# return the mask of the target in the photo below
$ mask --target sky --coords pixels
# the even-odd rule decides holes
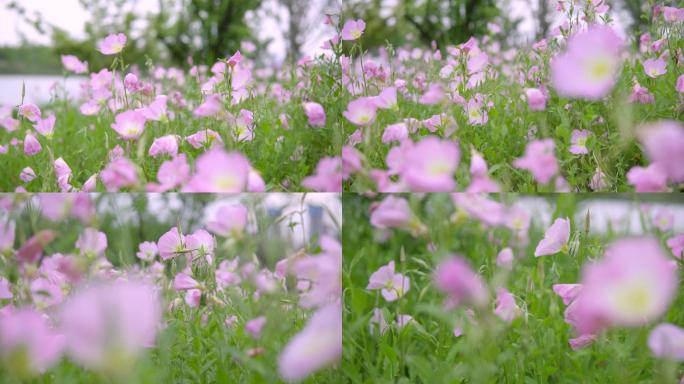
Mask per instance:
[[[89,14],[83,9],[78,0],[19,0],[19,4],[26,8],[29,14],[40,11],[45,21],[49,24],[55,25],[67,31],[72,37],[79,38],[84,37],[84,22],[89,18]],[[46,44],[50,43],[50,37],[36,32],[34,28],[18,19],[13,12],[5,9],[10,0],[0,0],[0,45],[16,45],[20,43],[22,33],[30,42]],[[276,62],[281,62],[286,56],[286,44],[278,23],[274,18],[261,18],[259,28],[256,32],[259,39],[271,39],[272,43],[268,46],[268,52]],[[332,33],[326,33],[322,30],[311,34],[303,46],[304,55],[312,55],[318,52],[320,47],[326,39],[331,37]],[[156,11],[158,0],[135,0],[135,10],[142,14]],[[266,0],[265,4],[272,7],[277,3],[273,0]],[[287,15],[281,10],[277,10],[276,14]],[[315,2],[320,0],[311,0]]]

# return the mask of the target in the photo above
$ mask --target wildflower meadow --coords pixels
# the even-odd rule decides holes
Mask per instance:
[[[458,194],[344,196],[343,267],[344,305],[343,372],[348,382],[401,383],[549,383],[641,383],[678,383],[684,374],[684,297],[681,280],[684,233],[682,199],[666,195],[655,196],[566,194],[531,196]]]
[[[341,249],[338,237],[341,211],[338,196],[270,195],[82,194],[4,194],[0,199],[0,382],[81,383],[107,382],[126,383],[210,382],[215,383],[334,382],[341,352]]]
[[[432,42],[432,46],[386,45],[372,52],[364,48],[365,41],[374,37],[364,34],[367,20],[346,20],[340,36],[346,48],[341,81],[347,91],[342,101],[346,106],[343,116],[346,145],[343,150],[344,191],[414,192],[536,192],[614,191],[661,192],[681,190],[684,147],[683,103],[684,77],[682,72],[684,9],[650,1],[642,17],[649,21],[641,33],[619,32],[612,17],[612,3],[600,1],[549,1],[557,25],[548,35],[529,43],[510,40],[511,32],[495,19],[488,23],[485,33],[460,42]]]

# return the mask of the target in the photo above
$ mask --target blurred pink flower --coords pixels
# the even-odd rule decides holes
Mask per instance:
[[[655,98],[653,94],[649,92],[649,91],[646,87],[642,87],[637,81],[634,85],[632,91],[628,99],[631,102],[638,102],[642,104],[650,104],[655,102]]]
[[[45,137],[50,138],[53,136],[54,127],[56,120],[56,116],[52,114],[44,119],[39,119],[34,126],[34,127],[38,133]]]
[[[526,148],[524,156],[513,161],[513,165],[518,168],[525,169],[531,172],[537,182],[544,184],[548,183],[554,175],[558,173],[559,167],[554,153],[555,145],[553,139],[542,139],[529,142]]]
[[[319,192],[342,192],[342,162],[340,157],[324,157],[318,162],[315,174],[305,177],[301,183],[303,187]]]
[[[54,170],[57,181],[59,187],[62,192],[69,192],[71,189],[71,185],[69,184],[72,173],[72,171],[66,162],[60,157],[54,161]]]
[[[363,170],[362,157],[361,153],[352,146],[347,145],[342,147],[342,171],[343,179],[347,179],[354,173],[359,172]]]
[[[113,55],[121,52],[124,48],[127,42],[127,38],[125,34],[120,33],[118,34],[111,34],[106,37],[99,42],[97,48],[102,54],[107,55]]]
[[[139,138],[145,128],[146,118],[140,112],[133,110],[128,110],[116,115],[115,122],[111,126],[119,135],[123,140],[133,140]]]
[[[110,162],[100,173],[100,178],[108,192],[116,192],[123,188],[133,187],[138,184],[138,170],[135,164],[125,157],[120,157]]]
[[[5,278],[1,276],[0,277],[0,300],[12,299],[14,296],[11,290],[11,286],[9,281]]]
[[[24,153],[29,156],[33,156],[42,151],[42,147],[40,143],[32,133],[27,132],[24,141]]]
[[[382,137],[382,143],[387,144],[393,141],[397,141],[400,142],[406,139],[408,139],[409,135],[408,129],[405,123],[401,122],[387,126],[384,131]]]
[[[189,307],[194,308],[198,308],[201,303],[202,291],[198,289],[191,289],[186,291],[185,295],[184,300]]]
[[[536,88],[525,88],[525,94],[527,99],[528,105],[530,110],[535,111],[541,111],[545,109],[546,105],[546,98],[542,91]]]
[[[582,271],[582,289],[577,300],[581,300],[589,316],[604,319],[608,325],[630,327],[641,326],[663,315],[676,295],[678,284],[677,270],[661,247],[658,240],[652,237],[635,237],[618,240],[607,247],[603,259],[585,266]]]
[[[640,126],[637,131],[637,135],[642,144],[647,155],[653,164],[657,164],[671,182],[677,183],[684,182],[684,165],[684,125],[680,122],[669,120],[663,120]]]
[[[482,102],[479,101],[474,98],[469,100],[465,107],[466,115],[467,113],[468,120],[471,125],[485,125],[488,121],[488,117],[487,110],[483,108]]]
[[[366,23],[361,19],[356,20],[347,20],[344,25],[340,33],[342,40],[351,41],[357,40],[362,36],[365,29]]]
[[[670,212],[663,209],[658,211],[655,216],[653,222],[654,226],[660,230],[664,232],[668,231],[673,228],[674,217],[673,213]]]
[[[373,100],[376,107],[382,109],[395,109],[397,106],[397,91],[396,87],[391,86],[385,88],[381,91],[379,95],[375,96]]]
[[[565,305],[569,305],[572,302],[578,297],[580,293],[582,288],[582,284],[554,284],[552,288],[555,293],[560,297]]]
[[[352,123],[358,126],[363,126],[372,124],[375,120],[377,108],[373,98],[369,97],[362,97],[352,101],[347,105],[347,109],[343,113],[344,117]]]
[[[207,228],[216,235],[227,237],[241,234],[247,225],[248,213],[247,208],[241,204],[231,204],[222,206],[218,210],[214,219],[207,223]]]
[[[554,254],[560,252],[567,253],[568,249],[568,243],[570,236],[570,220],[567,218],[557,218],[551,226],[546,231],[544,237],[537,246],[534,254],[536,257]]]
[[[64,338],[57,334],[49,325],[45,316],[30,308],[21,308],[19,309],[12,309],[0,316],[0,354],[5,360],[14,362],[7,367],[18,377],[25,377],[45,372],[59,360],[63,348]]]
[[[128,73],[124,78],[124,86],[127,91],[133,93],[135,93],[140,90],[141,86],[142,85],[137,76],[133,73]]]
[[[667,240],[667,245],[671,250],[674,256],[680,259],[680,260],[684,260],[684,234],[679,234],[672,237]]]
[[[30,167],[24,167],[20,173],[19,177],[23,182],[27,183],[35,179],[36,175],[34,170]]]
[[[515,298],[507,289],[503,288],[497,288],[496,306],[494,312],[496,315],[506,322],[511,323],[514,319],[520,315],[521,311],[515,302]]]
[[[197,117],[204,117],[217,115],[221,112],[223,108],[221,100],[220,95],[216,94],[211,94],[206,97],[205,101],[194,110],[193,114]]]
[[[460,256],[452,255],[440,263],[435,270],[434,275],[434,282],[437,287],[449,295],[449,304],[452,306],[459,306],[463,304],[473,304],[477,306],[485,306],[489,300],[489,296],[487,288],[481,277],[471,269],[467,261]]]
[[[173,134],[156,138],[150,147],[148,152],[150,156],[155,158],[161,155],[168,155],[174,157],[177,155],[178,149],[178,136]]]
[[[407,200],[402,197],[396,197],[390,194],[385,197],[373,210],[370,217],[370,224],[377,228],[408,228],[413,220],[414,216],[409,205]]]
[[[21,245],[16,254],[17,259],[20,264],[34,264],[38,262],[43,254],[44,248],[56,238],[57,232],[50,230],[41,230],[35,234]]]
[[[683,94],[684,94],[684,73],[677,78],[675,89],[678,93]]]
[[[177,291],[199,288],[199,283],[189,275],[185,273],[181,272],[181,273],[176,274],[173,284],[173,288]]]
[[[660,59],[648,59],[643,61],[643,65],[645,73],[650,77],[653,78],[659,77],[667,72],[666,68],[666,64],[665,60],[658,58]]]
[[[623,42],[610,26],[596,24],[591,26],[585,31],[577,32],[569,38],[566,51],[553,58],[551,62],[551,75],[554,87],[560,96],[593,100],[601,99],[611,91],[617,79],[620,66],[620,53],[622,49]]]
[[[249,321],[245,325],[245,331],[253,338],[258,340],[261,336],[262,332],[267,320],[265,316],[260,316]]]
[[[309,124],[315,127],[324,127],[326,123],[326,116],[325,112],[323,108],[320,104],[313,102],[306,102],[302,104],[308,119]]]
[[[158,252],[157,244],[153,242],[146,241],[139,244],[139,250],[135,255],[141,260],[149,262],[154,260],[157,255],[159,251]]]
[[[684,329],[673,324],[665,323],[661,323],[652,330],[648,339],[648,346],[655,357],[670,359],[676,361],[684,361]]]
[[[141,282],[118,280],[113,282],[98,282],[82,287],[65,303],[60,314],[60,329],[64,335],[68,354],[77,362],[88,368],[111,374],[125,372],[131,369],[136,359],[144,349],[154,346],[157,332],[161,324],[161,304],[155,287]]]
[[[568,151],[573,154],[580,155],[588,154],[589,152],[587,148],[587,141],[589,136],[591,132],[587,130],[576,130],[576,129],[572,131],[571,140],[571,145]]]
[[[157,247],[162,260],[167,260],[172,258],[176,256],[180,253],[185,251],[186,247],[185,248],[184,241],[185,237],[179,231],[177,227],[174,227],[161,236],[157,243]]]
[[[341,307],[336,304],[331,304],[316,311],[308,321],[304,328],[290,340],[281,352],[278,358],[278,370],[282,378],[289,382],[300,381],[320,369],[338,362],[342,354],[342,314]]]
[[[374,290],[380,289],[383,297],[389,302],[394,301],[403,296],[410,288],[410,279],[402,274],[400,273],[395,273],[395,266],[394,261],[390,261],[388,264],[381,267],[370,276],[369,283],[365,289]]]
[[[188,136],[184,138],[193,148],[197,149],[202,148],[206,143],[210,147],[215,146],[223,146],[223,141],[218,133],[210,129],[206,129],[198,131],[194,134]]]
[[[159,121],[165,118],[167,110],[167,103],[168,97],[165,95],[157,95],[154,101],[146,107],[134,110],[139,113],[146,119],[152,121]]]
[[[187,192],[240,192],[245,190],[247,185],[248,177],[251,167],[248,160],[240,152],[227,152],[217,146],[198,157],[196,164],[196,172],[192,177],[186,187]]]
[[[654,163],[645,168],[638,166],[634,166],[627,172],[626,176],[628,183],[635,186],[636,192],[664,192],[668,190],[667,185],[667,177],[659,165]]]
[[[513,266],[514,257],[512,249],[507,247],[501,250],[498,254],[496,260],[496,264],[500,267],[509,270],[511,270]]]
[[[433,83],[429,85],[428,91],[419,97],[418,104],[430,105],[438,104],[444,100],[446,96],[443,89],[439,83]]]
[[[460,152],[457,144],[453,142],[429,136],[412,146],[406,151],[405,156],[400,172],[401,180],[408,186],[411,191],[418,192],[439,192],[452,191],[456,186],[454,179],[456,169],[458,166],[460,158]]]
[[[186,159],[186,154],[181,154],[172,159],[164,161],[161,165],[157,173],[157,179],[161,185],[155,187],[161,192],[173,189],[185,183],[190,176],[190,167]]]
[[[19,116],[22,116],[34,123],[38,122],[41,117],[41,112],[39,108],[35,104],[29,103],[24,103],[18,107],[18,112]]]
[[[107,247],[107,239],[106,234],[93,228],[86,228],[79,236],[75,245],[82,255],[87,255],[92,258],[102,256]]]
[[[80,61],[76,56],[70,55],[61,55],[61,61],[66,70],[72,72],[76,74],[83,74],[88,72],[88,61]]]

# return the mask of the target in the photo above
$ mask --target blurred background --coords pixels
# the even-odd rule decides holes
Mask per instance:
[[[172,227],[179,226],[184,234],[189,234],[199,229],[206,229],[209,222],[215,220],[221,205],[241,204],[248,208],[247,235],[241,241],[243,254],[228,256],[250,259],[254,254],[263,265],[272,268],[277,261],[294,253],[303,248],[310,250],[318,246],[319,239],[324,235],[339,239],[342,222],[342,208],[339,194],[327,193],[306,194],[302,193],[234,194],[120,193],[92,194],[37,194],[33,195],[7,194],[1,197],[0,221],[11,220],[16,223],[16,236],[18,244],[22,244],[40,229],[51,229],[59,232],[56,240],[50,244],[47,254],[58,252],[70,253],[83,227],[94,227],[108,235],[107,259],[115,265],[135,264],[138,245],[145,241],[155,242]],[[61,219],[55,220],[48,212],[64,212]]]
[[[335,29],[323,23],[325,14],[340,14],[341,0],[58,0],[0,0],[0,104],[16,103],[24,81],[28,95],[45,94],[45,98],[31,101],[39,102],[46,101],[50,86],[60,78],[63,70],[60,55],[71,54],[88,61],[90,72],[110,66],[112,59],[94,50],[98,41],[110,33],[125,33],[129,40],[124,55],[125,61],[146,70],[150,66],[188,68],[193,64],[213,65],[217,59],[228,57],[239,49],[243,55],[253,59],[258,67],[279,67],[288,62],[295,62],[305,56],[314,56],[322,52],[321,44],[335,35]],[[68,91],[78,90],[78,79],[72,79],[65,84]]]

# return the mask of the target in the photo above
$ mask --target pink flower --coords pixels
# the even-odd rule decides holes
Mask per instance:
[[[318,162],[315,174],[305,177],[301,183],[303,187],[319,192],[342,192],[342,160],[338,157],[324,157]]]
[[[606,249],[604,258],[595,263],[584,266],[582,273],[582,290],[577,300],[582,300],[586,312],[595,317],[603,319],[609,324],[615,326],[634,327],[643,325],[663,315],[676,295],[679,283],[676,269],[655,238],[651,237],[636,237],[622,239],[614,242]]]
[[[129,92],[134,93],[140,90],[141,86],[142,85],[137,76],[133,73],[128,73],[124,78],[124,85],[125,89]]]
[[[573,154],[580,155],[588,154],[589,152],[587,148],[587,141],[591,131],[585,130],[576,130],[576,129],[572,131],[571,141],[571,145],[568,151]]]
[[[653,223],[655,227],[664,232],[669,231],[673,226],[674,216],[671,212],[664,210],[660,210],[655,215]]]
[[[666,62],[662,59],[648,59],[643,61],[643,65],[645,73],[650,77],[653,78],[659,77],[667,72],[666,67]]]
[[[216,235],[228,237],[228,236],[241,234],[247,225],[248,213],[247,208],[240,204],[232,204],[220,207],[213,221],[211,221],[207,224],[207,228]]]
[[[684,74],[678,77],[676,83],[675,90],[681,94],[684,94]]]
[[[27,183],[33,180],[36,176],[35,171],[30,167],[26,167],[21,170],[19,177],[22,181],[26,183]]]
[[[59,187],[62,192],[66,192],[70,191],[72,187],[69,183],[72,171],[66,162],[60,157],[54,161],[53,165],[55,174],[57,181]]]
[[[397,106],[397,87],[390,86],[382,90],[380,94],[374,97],[374,102],[376,107],[382,109],[395,109]]]
[[[445,99],[445,94],[442,88],[439,83],[432,83],[429,87],[426,93],[420,96],[418,103],[426,105],[433,105],[438,104]]]
[[[454,179],[454,174],[458,165],[460,157],[460,151],[456,143],[430,136],[425,138],[411,147],[406,151],[405,156],[400,172],[401,179],[413,192],[441,192],[453,190],[456,186]]]
[[[533,111],[541,111],[545,109],[546,103],[546,98],[542,91],[536,88],[525,88],[525,93],[528,103],[529,109]]]
[[[199,287],[199,283],[189,275],[181,272],[176,275],[174,279],[173,288],[177,291],[192,289],[195,289]]]
[[[172,258],[184,252],[186,248],[184,244],[185,237],[179,231],[177,227],[173,227],[163,235],[160,238],[157,243],[157,247],[162,260],[167,260]]]
[[[198,117],[204,117],[217,115],[223,108],[221,101],[220,95],[216,94],[212,94],[207,97],[203,103],[194,110],[193,114]]]
[[[651,332],[648,339],[648,346],[655,357],[671,359],[675,361],[684,361],[684,329],[675,325],[667,323],[662,323],[655,327]]]
[[[86,228],[80,235],[75,245],[80,251],[81,255],[87,255],[92,258],[102,256],[107,247],[107,237],[104,233],[92,228]]]
[[[382,137],[382,143],[387,144],[393,141],[401,142],[409,137],[409,133],[406,124],[402,122],[403,123],[398,123],[387,126],[384,131]]]
[[[42,150],[42,147],[39,141],[35,137],[31,132],[27,132],[24,141],[24,153],[29,156],[34,156]]]
[[[365,29],[366,24],[363,20],[360,19],[356,20],[347,20],[344,25],[340,34],[342,39],[346,41],[353,41],[359,39],[362,35]]]
[[[560,297],[565,305],[569,305],[572,302],[578,297],[580,293],[582,288],[582,284],[555,284],[552,288],[555,293]]]
[[[508,323],[511,323],[515,318],[519,316],[521,312],[520,308],[516,304],[514,296],[505,288],[497,288],[496,293],[497,291],[496,305],[494,313],[503,320]]]
[[[178,136],[173,134],[169,135],[163,136],[154,140],[149,150],[149,155],[155,158],[161,155],[168,155],[174,157],[177,155],[178,149]]]
[[[634,166],[627,172],[626,176],[629,184],[634,185],[636,192],[663,192],[668,190],[667,185],[667,177],[658,164],[652,164],[647,167]]]
[[[198,229],[193,233],[185,237],[185,246],[188,250],[192,250],[192,256],[197,257],[201,255],[210,256],[213,254],[216,245],[214,237],[209,233],[202,229]]]
[[[301,331],[293,337],[283,349],[278,358],[278,370],[282,378],[291,382],[302,380],[316,371],[339,361],[342,355],[342,311],[339,305],[331,304],[316,311]]]
[[[121,189],[136,186],[138,183],[138,169],[131,161],[124,157],[120,157],[110,162],[100,173],[100,177],[108,192],[115,192]]]
[[[368,285],[365,289],[373,290],[380,289],[383,297],[389,302],[394,301],[403,296],[410,288],[410,282],[409,278],[400,273],[395,273],[395,266],[394,261],[390,261],[388,264],[381,267],[370,276]]]
[[[597,336],[592,334],[585,334],[569,340],[570,345],[573,350],[577,350],[588,346],[592,344],[597,338]]]
[[[76,56],[70,55],[61,55],[61,61],[66,70],[78,74],[88,73],[88,65],[87,61],[80,61]]]
[[[153,121],[159,121],[165,118],[167,110],[167,103],[168,97],[164,95],[158,95],[153,102],[146,107],[137,109],[135,111],[140,113],[145,119]]]
[[[326,123],[326,116],[325,112],[323,108],[320,104],[313,102],[305,102],[303,104],[304,110],[309,122],[309,124],[315,127],[324,127]]]
[[[35,104],[29,103],[24,103],[18,107],[18,114],[24,117],[30,121],[36,123],[41,117],[41,112],[39,108]]]
[[[511,270],[513,266],[513,262],[514,258],[513,252],[510,248],[506,247],[501,250],[497,255],[496,262],[497,266],[504,268],[504,269]]]
[[[194,148],[197,149],[202,148],[206,143],[210,147],[215,146],[223,146],[223,141],[218,133],[210,129],[204,129],[199,131],[194,134],[188,136],[184,139]]]
[[[8,368],[19,377],[33,375],[45,372],[59,360],[63,348],[64,338],[58,335],[51,329],[45,316],[29,307],[19,309],[13,309],[0,316],[0,355],[7,361],[12,361]]]
[[[567,253],[568,243],[570,236],[570,220],[567,218],[557,218],[551,226],[546,231],[543,239],[540,241],[535,250],[535,255],[536,257],[554,254],[560,252]]]
[[[217,146],[198,157],[196,164],[196,172],[190,180],[186,188],[188,192],[240,192],[246,189],[248,179],[248,175],[251,168],[248,160],[240,152],[227,152]]]
[[[342,169],[343,179],[347,179],[354,173],[360,172],[363,168],[362,161],[362,156],[360,152],[353,147],[348,145],[342,147]]]
[[[134,362],[144,349],[154,346],[157,332],[161,324],[161,304],[155,287],[141,282],[118,280],[113,282],[94,283],[79,290],[67,301],[60,313],[60,329],[64,335],[68,354],[77,362],[88,368],[104,372],[125,372],[131,369]]]
[[[620,53],[623,43],[611,27],[597,24],[591,26],[585,31],[578,32],[569,38],[566,51],[553,58],[551,62],[551,73],[554,86],[560,96],[593,100],[601,99],[611,91],[617,79],[620,66]]]
[[[680,8],[667,6],[663,6],[662,9],[663,18],[670,23],[674,23],[684,21],[684,8]]]
[[[684,163],[684,126],[679,122],[668,120],[663,120],[641,126],[637,129],[637,135],[644,147],[646,153],[651,161],[655,164],[657,164],[670,181],[677,183],[684,182],[684,167],[680,166]]]
[[[111,126],[119,135],[123,140],[131,140],[139,138],[143,131],[147,120],[140,112],[133,110],[129,110],[124,112],[123,112],[116,115],[115,122]]]
[[[518,168],[525,169],[531,172],[537,182],[544,184],[548,183],[554,175],[556,175],[559,169],[557,161],[554,153],[555,145],[553,139],[543,139],[530,142],[526,148],[524,156],[513,161],[513,165]]]
[[[135,255],[141,260],[149,262],[154,260],[159,251],[156,243],[147,241],[139,244],[139,250]]]
[[[202,291],[198,289],[189,289],[191,290],[187,290],[185,295],[184,300],[188,306],[192,308],[196,308],[200,306],[201,303]]]
[[[377,108],[373,98],[369,97],[362,97],[350,102],[347,106],[347,110],[343,112],[344,117],[355,125],[360,126],[370,125],[374,122],[376,115],[376,110]]]
[[[473,271],[466,260],[459,256],[454,255],[442,261],[437,267],[434,273],[434,282],[437,287],[449,295],[449,301],[451,305],[456,306],[471,303],[478,306],[485,306],[489,300],[489,295],[486,286],[480,276]]]
[[[483,107],[481,102],[475,99],[470,99],[465,107],[466,115],[467,113],[468,120],[471,125],[483,125],[487,123],[488,119],[487,111]]]
[[[671,250],[674,256],[680,259],[684,259],[684,234],[680,234],[675,236],[668,239],[667,241],[667,245]]]
[[[117,34],[111,34],[106,37],[98,43],[98,51],[105,55],[112,55],[117,54],[123,50],[127,42],[127,38],[125,34],[121,33]]]
[[[265,316],[261,316],[248,321],[245,325],[245,331],[253,337],[251,338],[258,339],[261,337],[262,332],[267,320]]]
[[[410,208],[407,200],[401,197],[396,197],[392,195],[388,195],[371,213],[370,222],[374,227],[381,228],[404,228],[409,227],[414,217],[413,213]]]
[[[46,118],[38,120],[34,127],[38,133],[45,137],[50,138],[52,137],[55,123],[56,119],[55,115],[51,115]]]
[[[655,102],[655,98],[653,94],[651,94],[647,88],[643,87],[636,81],[633,87],[632,92],[627,101],[634,102],[638,102],[644,104],[651,104]]]
[[[161,185],[156,186],[159,192],[166,191],[177,187],[185,183],[188,179],[190,175],[190,167],[187,162],[185,154],[181,154],[170,160],[164,161],[157,172],[157,179]]]

